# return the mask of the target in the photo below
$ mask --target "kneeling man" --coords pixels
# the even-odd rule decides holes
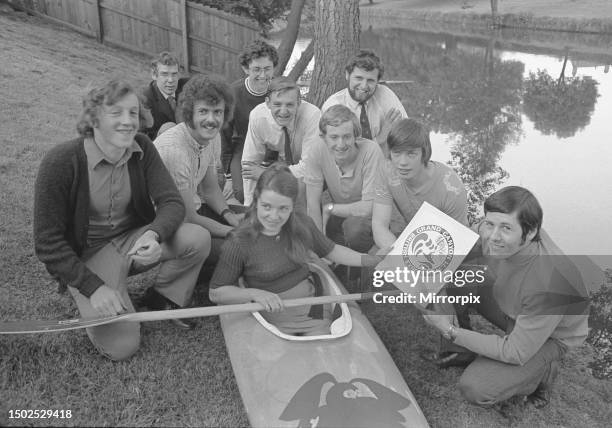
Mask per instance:
[[[186,305],[190,299],[201,267],[210,250],[210,234],[198,225],[182,224],[185,211],[181,197],[149,138],[136,132],[139,126],[139,101],[132,87],[122,81],[112,81],[100,88],[92,90],[85,99],[80,121],[76,127],[81,137],[53,147],[41,162],[35,186],[34,217],[34,236],[36,253],[47,269],[72,294],[82,317],[112,316],[122,312],[134,312],[134,307],[127,292],[126,279],[130,273],[141,272],[162,263],[152,290],[162,310]],[[140,324],[133,322],[118,322],[86,329],[90,340],[103,355],[114,360],[126,359],[138,350],[140,339]],[[189,328],[188,324],[175,320],[180,327]]]
[[[570,259],[564,255],[541,228],[543,214],[539,203],[532,193],[522,187],[510,186],[501,189],[489,197],[484,204],[485,217],[479,226],[481,252],[488,279],[479,285],[447,288],[446,293],[450,295],[466,296],[470,293],[480,298],[471,305],[440,306],[425,317],[426,321],[441,331],[445,339],[439,361],[441,366],[468,364],[473,359],[460,378],[459,389],[468,401],[481,405],[492,405],[516,396],[526,396],[537,407],[546,406],[551,385],[558,371],[558,363],[569,348],[581,345],[587,337],[588,295],[580,273]],[[503,335],[479,333],[471,330],[467,310],[470,306],[503,331]]]
[[[315,142],[306,163],[306,178],[305,176],[308,215],[313,219],[318,228],[335,242],[360,252],[367,252],[373,246],[372,229],[372,205],[378,180],[379,172],[383,167],[383,154],[379,146],[371,140],[361,138],[361,127],[358,119],[348,107],[338,104],[329,108],[323,115],[319,123],[320,139]],[[323,194],[325,186],[327,191]]]

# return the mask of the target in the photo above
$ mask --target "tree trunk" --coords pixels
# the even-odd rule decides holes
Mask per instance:
[[[291,56],[298,35],[300,24],[302,11],[305,1],[306,0],[292,0],[291,5],[291,9],[287,21],[287,26],[284,32],[284,36],[278,49],[279,61],[275,71],[275,76],[281,76],[285,70]]]
[[[345,73],[344,69],[347,61],[359,49],[359,37],[360,29],[358,0],[316,0],[315,13],[315,35],[314,50],[315,64],[308,99],[312,103],[320,107],[331,94],[346,86]]]
[[[314,53],[314,39],[310,41],[307,47],[302,53],[299,59],[294,66],[288,76],[290,79],[297,81],[298,79],[303,73],[306,68],[313,57]]]
[[[498,0],[490,0],[491,7],[491,11],[494,22],[498,14]]]

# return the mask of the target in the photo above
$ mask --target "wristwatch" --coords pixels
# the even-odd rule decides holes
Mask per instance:
[[[334,204],[332,203],[330,203],[326,205],[326,210],[329,214],[333,214],[332,213],[334,207]]]
[[[224,218],[225,214],[233,212],[228,208],[224,208],[226,209],[223,209],[219,215],[223,218]]]
[[[457,330],[455,326],[451,324],[448,329],[443,333],[442,334],[443,337],[448,340],[452,342],[456,339]]]

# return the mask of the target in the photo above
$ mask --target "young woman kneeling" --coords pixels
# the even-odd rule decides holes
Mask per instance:
[[[322,318],[316,316],[309,306],[304,306],[284,309],[282,300],[318,295],[316,281],[309,270],[307,262],[313,258],[310,251],[337,263],[352,266],[374,266],[380,261],[380,257],[363,254],[336,244],[320,232],[312,220],[303,213],[294,211],[298,190],[298,181],[284,164],[273,164],[261,175],[256,186],[253,202],[248,210],[246,218],[224,245],[221,256],[210,283],[210,299],[219,304],[233,304],[251,302],[261,303],[267,310],[261,315],[286,334],[311,335],[328,334],[332,316],[325,310]],[[237,286],[240,276],[244,279],[246,288]]]

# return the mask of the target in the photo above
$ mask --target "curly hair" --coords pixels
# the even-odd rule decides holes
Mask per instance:
[[[248,210],[245,219],[238,228],[236,233],[239,238],[253,242],[264,228],[257,217],[257,207],[260,196],[264,190],[271,190],[292,200],[294,208],[286,222],[282,227],[280,234],[288,236],[289,245],[287,252],[290,258],[297,263],[303,263],[310,258],[308,249],[312,247],[312,239],[306,221],[308,221],[305,214],[295,211],[299,190],[298,180],[284,163],[278,162],[268,167],[261,175],[257,182],[253,197],[253,201]]]
[[[355,67],[357,67],[367,71],[378,70],[378,77],[379,81],[383,76],[384,72],[384,66],[379,57],[371,50],[366,49],[362,49],[349,59],[345,68],[345,69],[348,74],[352,73]]]
[[[272,62],[274,67],[276,67],[279,61],[277,50],[271,45],[267,43],[262,40],[255,40],[245,47],[243,51],[239,57],[239,62],[242,67],[248,68],[252,60],[263,57],[268,57]]]
[[[93,128],[97,127],[99,123],[98,118],[102,106],[105,105],[109,106],[114,104],[125,97],[130,94],[136,94],[132,86],[127,82],[120,80],[112,80],[102,87],[93,89],[83,98],[83,108],[76,126],[77,132],[84,137],[93,137]]]
[[[230,87],[222,78],[208,75],[197,75],[189,79],[185,85],[179,97],[178,108],[183,118],[188,126],[193,129],[194,127],[193,118],[194,106],[197,101],[203,101],[211,105],[216,105],[222,101],[224,102],[224,124],[230,121],[233,113],[234,101],[234,97]]]

